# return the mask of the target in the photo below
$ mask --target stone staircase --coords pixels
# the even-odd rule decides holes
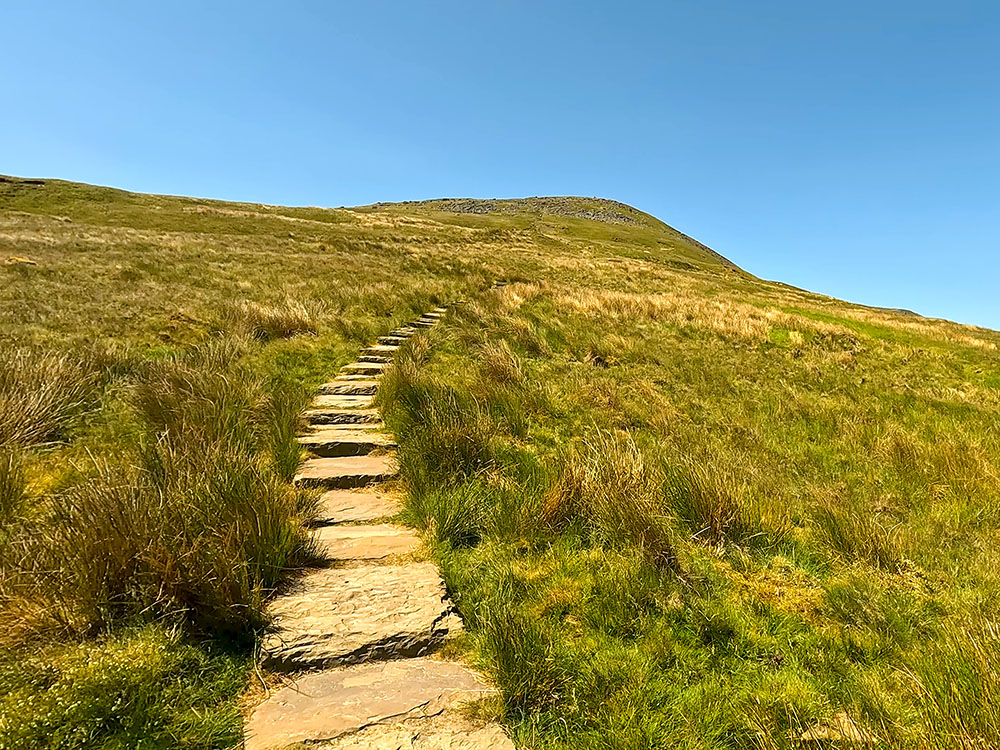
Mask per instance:
[[[298,441],[311,456],[303,462],[295,481],[302,486],[323,489],[314,535],[323,559],[268,606],[274,624],[261,643],[264,667],[287,675],[288,684],[274,692],[255,708],[245,724],[245,750],[270,750],[302,746],[343,749],[395,750],[402,748],[465,750],[513,750],[513,745],[498,725],[471,718],[462,706],[495,692],[481,677],[461,665],[435,657],[434,652],[462,627],[435,565],[413,559],[421,541],[412,529],[385,521],[400,511],[400,501],[382,484],[398,476],[394,439],[383,431],[379,413],[372,406],[380,375],[390,364],[395,351],[415,332],[438,324],[447,308],[439,308],[381,338],[321,390],[305,416],[312,429]]]

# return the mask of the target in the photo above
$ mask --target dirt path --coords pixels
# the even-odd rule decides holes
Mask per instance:
[[[414,559],[421,540],[412,529],[384,521],[400,511],[400,503],[383,485],[398,474],[393,437],[383,432],[379,413],[371,407],[380,374],[388,367],[397,348],[418,330],[436,325],[447,311],[441,307],[382,338],[322,388],[306,417],[313,429],[299,441],[311,455],[302,465],[296,483],[324,489],[315,535],[324,560],[269,606],[275,624],[262,645],[265,667],[289,674],[290,684],[270,694],[246,721],[246,750],[270,750],[306,744],[322,748],[388,750],[403,748],[466,750],[513,750],[513,745],[499,726],[470,718],[463,705],[494,692],[482,678],[461,665],[434,656],[441,644],[463,627],[452,606],[436,566]]]

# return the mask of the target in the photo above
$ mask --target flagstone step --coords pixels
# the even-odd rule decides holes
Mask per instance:
[[[285,671],[313,669],[375,660],[421,656],[430,652],[447,638],[461,631],[461,621],[452,612],[443,581],[433,563],[411,563],[404,565],[368,565],[356,567],[314,569],[296,582],[288,593],[272,601],[266,610],[274,625],[263,638],[262,652],[268,667]]]
[[[409,336],[399,335],[389,335],[376,338],[379,345],[394,345],[398,346],[405,342]]]
[[[353,374],[376,375],[380,374],[389,366],[383,363],[357,362],[345,365],[342,369],[343,372]]]
[[[375,451],[396,448],[396,441],[388,434],[375,432],[370,429],[353,429],[354,425],[346,427],[331,427],[315,431],[297,438],[299,445],[314,455],[322,457],[335,457],[364,455]]]
[[[358,378],[352,375],[347,375],[321,385],[317,391],[322,395],[375,395],[379,384],[366,373],[364,377]]]
[[[371,376],[360,374],[348,374],[340,373],[334,377],[331,383],[341,383],[368,380],[372,380]]]
[[[389,344],[375,344],[362,350],[363,353],[382,354],[390,357],[399,349],[399,345]]]
[[[386,364],[390,363],[392,358],[390,356],[382,354],[360,354],[358,357],[358,362],[363,363],[381,363]],[[345,376],[348,377],[357,377],[355,376]],[[364,376],[356,376],[360,378]]]
[[[320,525],[337,524],[361,521],[369,521],[396,515],[402,510],[402,503],[392,495],[374,490],[329,490],[319,498],[315,523]]]
[[[514,746],[499,725],[469,716],[460,711],[451,711],[444,715],[394,724],[367,727],[359,732],[316,745],[323,750],[514,750]]]
[[[371,483],[395,478],[398,473],[398,463],[393,455],[367,455],[363,456],[337,457],[330,458],[322,457],[308,459],[301,464],[300,469],[294,481],[298,486],[329,489],[347,489],[364,487]]]
[[[372,409],[351,409],[320,408],[307,410],[304,414],[306,421],[313,425],[349,425],[369,427],[373,425],[381,426],[381,416],[378,410]]]
[[[357,408],[362,409],[371,407],[373,400],[373,395],[328,395],[320,394],[313,398],[312,406],[313,410],[320,409],[344,409]]]
[[[326,559],[332,561],[367,560],[380,560],[390,557],[410,554],[419,549],[421,542],[415,531],[406,527],[390,524],[375,524],[356,526],[326,526],[317,528],[313,533],[313,539],[319,553]]]
[[[274,692],[254,710],[246,726],[246,750],[275,750],[305,743],[309,746],[379,750],[400,750],[405,747],[426,750],[513,750],[513,746],[497,725],[474,723],[462,715],[462,706],[497,693],[482,678],[458,664],[427,658],[414,658],[338,668],[297,677],[292,684]]]

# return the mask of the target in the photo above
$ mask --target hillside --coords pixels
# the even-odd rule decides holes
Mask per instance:
[[[448,651],[482,668],[502,694],[481,709],[501,721],[519,748],[778,748],[846,741],[891,748],[994,747],[1000,732],[1000,654],[996,640],[1000,521],[1000,333],[845,302],[756,278],[690,237],[625,204],[592,198],[454,199],[345,208],[285,207],[139,194],[54,180],[0,180],[0,747],[231,747],[240,740],[240,712],[277,679],[258,671],[255,654],[268,600],[311,555],[306,524],[316,499],[289,484],[300,456],[293,436],[311,391],[376,338],[431,307],[460,301],[441,324],[410,341],[379,390],[380,406],[399,443],[405,509],[399,519],[422,531],[426,557],[439,564],[467,631]]]

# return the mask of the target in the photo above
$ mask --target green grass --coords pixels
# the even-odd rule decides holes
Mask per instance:
[[[106,750],[171,750],[175,748],[224,748],[236,746],[239,740],[239,709],[233,697],[246,687],[246,659],[182,639],[175,633],[153,625],[93,641],[50,645],[28,655],[0,660],[0,749],[39,748],[62,750],[90,747]]]
[[[306,552],[300,531],[311,500],[290,490],[297,413],[314,388],[374,337],[438,303],[464,299],[441,326],[411,342],[379,394],[397,438],[408,493],[406,518],[425,531],[469,632],[462,648],[501,687],[503,719],[520,746],[532,748],[787,748],[807,729],[845,712],[883,748],[989,748],[997,735],[997,606],[1000,524],[1000,333],[859,306],[755,279],[659,221],[619,204],[583,199],[392,204],[350,209],[287,208],[141,195],[53,181],[42,186],[0,181],[0,222],[6,253],[37,262],[0,264],[0,361],[17,364],[0,376],[0,414],[17,427],[0,440],[0,622],[4,686],[13,698],[0,705],[0,741],[49,741],[51,746],[229,746],[240,730],[235,700],[249,680],[253,636],[269,592]],[[122,724],[113,723],[116,695],[135,697]],[[122,674],[116,658],[138,652],[136,674]],[[145,690],[158,679],[172,686],[162,699]]]
[[[996,736],[993,711],[979,699],[996,688],[995,612],[1000,449],[996,394],[967,375],[997,366],[995,333],[900,316],[898,338],[889,320],[874,335],[837,321],[889,314],[841,306],[836,315],[796,316],[739,283],[731,291],[711,277],[673,278],[668,285],[624,292],[597,279],[512,285],[476,299],[430,340],[429,356],[394,373],[389,403],[410,478],[410,518],[434,532],[449,585],[472,632],[470,652],[505,691],[505,717],[516,736],[528,747],[692,747],[707,748],[790,747],[803,731],[844,711],[884,747],[980,747]]]

